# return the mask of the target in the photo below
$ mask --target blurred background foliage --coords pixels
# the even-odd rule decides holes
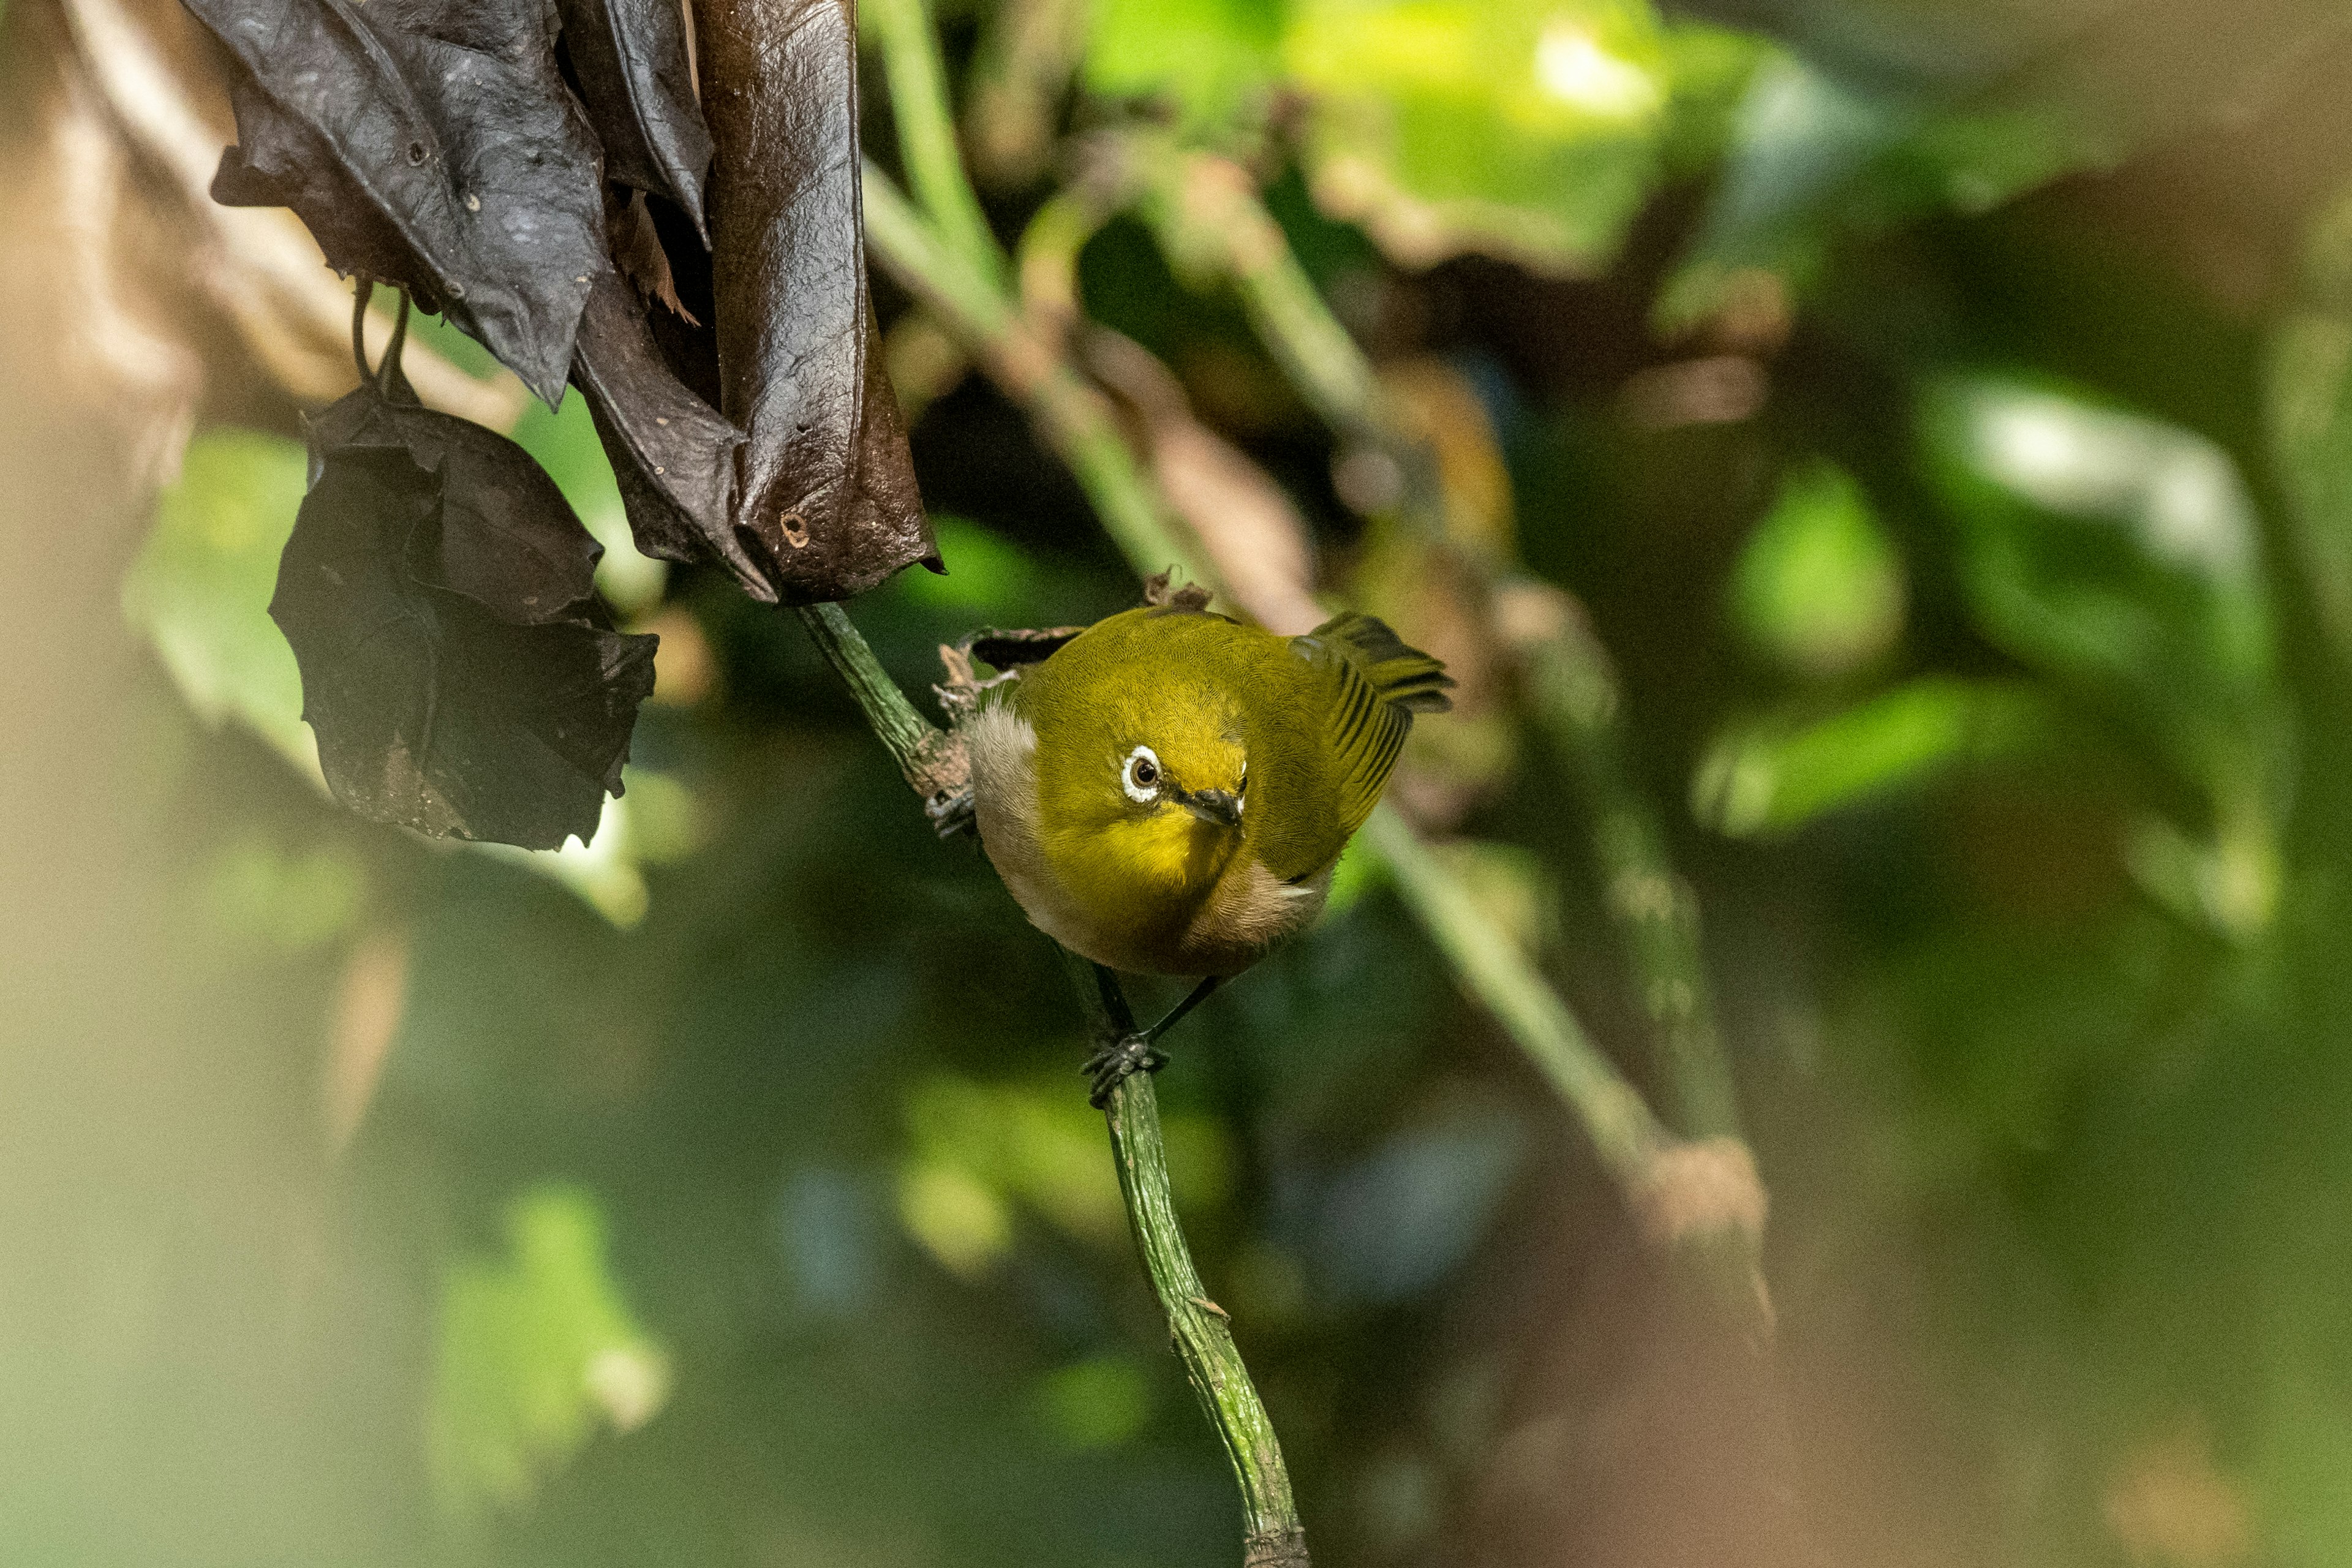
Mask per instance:
[[[1387,614],[1464,675],[1461,711],[1422,729],[1398,794],[1637,1081],[1653,1074],[1577,777],[1538,732],[1480,573],[1520,573],[1572,595],[1618,666],[1630,759],[1705,910],[1710,972],[1771,1207],[1780,1367],[1769,1397],[1686,1313],[1560,1108],[1357,858],[1318,931],[1208,1004],[1160,1080],[1181,1210],[1289,1451],[1318,1557],[1357,1563],[2335,1565],[2352,1559],[2352,18],[2333,4],[2074,0],[943,0],[938,10],[965,150],[1034,320],[1112,329],[1079,345],[1171,495],[1207,495],[1196,527],[1272,498],[1328,590]],[[626,784],[593,843],[551,855],[446,849],[349,820],[324,799],[290,656],[262,612],[303,481],[300,416],[334,392],[334,323],[254,324],[261,242],[187,198],[228,133],[213,63],[168,5],[14,0],[0,21],[0,461],[20,659],[9,686],[0,1177],[0,1507],[14,1561],[49,1563],[1196,1564],[1231,1560],[1235,1505],[1133,1262],[1061,970],[968,843],[938,845],[799,628],[710,576],[637,557],[583,409],[528,406],[478,348],[427,321],[420,345],[544,464],[609,548],[600,581],[619,615],[664,640]],[[906,575],[857,605],[858,623],[910,689],[971,627],[1087,622],[1138,591],[1068,475],[922,311],[878,282],[890,356],[950,576]],[[1327,414],[1198,213],[1134,167],[1202,153],[1245,171],[1307,281],[1378,367],[1386,407],[1433,453],[1445,549],[1401,521],[1410,476]],[[122,112],[131,44],[193,84],[186,122]],[[868,151],[896,168],[884,73],[867,72]]]

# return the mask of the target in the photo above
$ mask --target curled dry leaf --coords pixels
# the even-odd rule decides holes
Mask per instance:
[[[688,327],[701,327],[701,321],[679,297],[676,276],[643,191],[629,193],[626,201],[610,205],[608,229],[614,261],[642,299],[661,303]]]
[[[292,205],[338,268],[398,282],[482,342],[545,400],[559,401],[591,278],[606,269],[597,143],[556,67],[551,9],[532,0],[420,0],[363,7],[354,0],[190,0],[190,6],[243,68],[235,95],[240,141],[225,153],[213,192],[228,205]]]
[[[704,187],[712,145],[697,98],[688,60],[685,17],[679,0],[557,0],[565,42],[592,126],[604,148],[606,178],[669,199],[691,217],[698,232],[704,231]]]
[[[896,399],[887,384],[864,264],[857,139],[856,30],[852,0],[704,0],[696,6],[703,72],[719,88],[708,106],[715,150],[709,196],[717,334],[723,411],[749,434],[734,527],[788,604],[849,598],[914,562],[937,562]]]
[[[618,794],[635,711],[653,686],[656,637],[617,634],[593,590],[600,550],[549,479],[519,447],[479,426],[383,396],[369,385],[331,405],[311,426],[310,486],[285,550],[270,612],[295,651],[324,774],[336,798],[358,815],[429,834],[551,849],[594,834],[605,794]]]
[[[572,379],[583,393],[619,487],[635,542],[648,555],[677,562],[716,561],[755,597],[772,603],[778,593],[745,550],[730,521],[737,456],[746,437],[677,379],[664,363],[641,308],[626,286],[609,272],[597,278],[580,330]]]

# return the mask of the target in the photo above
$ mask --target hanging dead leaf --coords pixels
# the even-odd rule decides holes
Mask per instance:
[[[685,16],[678,0],[557,0],[564,39],[591,124],[604,148],[605,178],[671,199],[704,231],[704,183],[710,161],[711,142],[696,95],[688,54]]]
[[[559,400],[591,279],[606,268],[597,142],[556,67],[552,10],[534,0],[418,0],[366,7],[341,0],[190,0],[190,9],[220,38],[244,71],[234,96],[241,141],[225,153],[214,195],[228,205],[289,205],[305,220],[338,269],[397,281],[479,340],[551,405]]]
[[[788,604],[849,598],[911,563],[937,560],[896,402],[884,374],[864,261],[857,138],[856,26],[851,0],[707,0],[696,6],[700,63],[708,79],[730,84],[708,105],[715,150],[709,202],[722,410],[750,435],[734,514],[736,530]]]
[[[549,848],[594,835],[604,795],[618,794],[635,711],[652,686],[656,637],[617,634],[593,590],[593,567],[602,552],[544,473],[512,442],[467,422],[386,398],[368,385],[329,408],[311,427],[311,483],[284,553],[270,612],[295,651],[323,771],[335,797],[359,815],[429,834]]]
[[[730,521],[737,455],[746,437],[671,374],[657,348],[643,312],[626,287],[608,274],[595,283],[581,328],[572,379],[582,388],[620,488],[635,540],[644,553],[676,562],[714,561],[726,568],[752,596],[773,603],[778,592],[746,552]]]

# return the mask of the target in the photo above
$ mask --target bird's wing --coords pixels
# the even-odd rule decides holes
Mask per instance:
[[[1345,838],[1360,827],[1379,801],[1417,711],[1441,711],[1452,706],[1444,691],[1454,685],[1440,661],[1404,644],[1388,626],[1372,616],[1349,611],[1290,643],[1323,672],[1330,685],[1320,720]]]

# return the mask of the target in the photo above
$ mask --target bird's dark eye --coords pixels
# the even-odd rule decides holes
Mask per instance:
[[[1126,758],[1121,769],[1120,780],[1123,791],[1130,799],[1139,804],[1148,804],[1156,798],[1162,770],[1155,753],[1147,746],[1137,746]]]

